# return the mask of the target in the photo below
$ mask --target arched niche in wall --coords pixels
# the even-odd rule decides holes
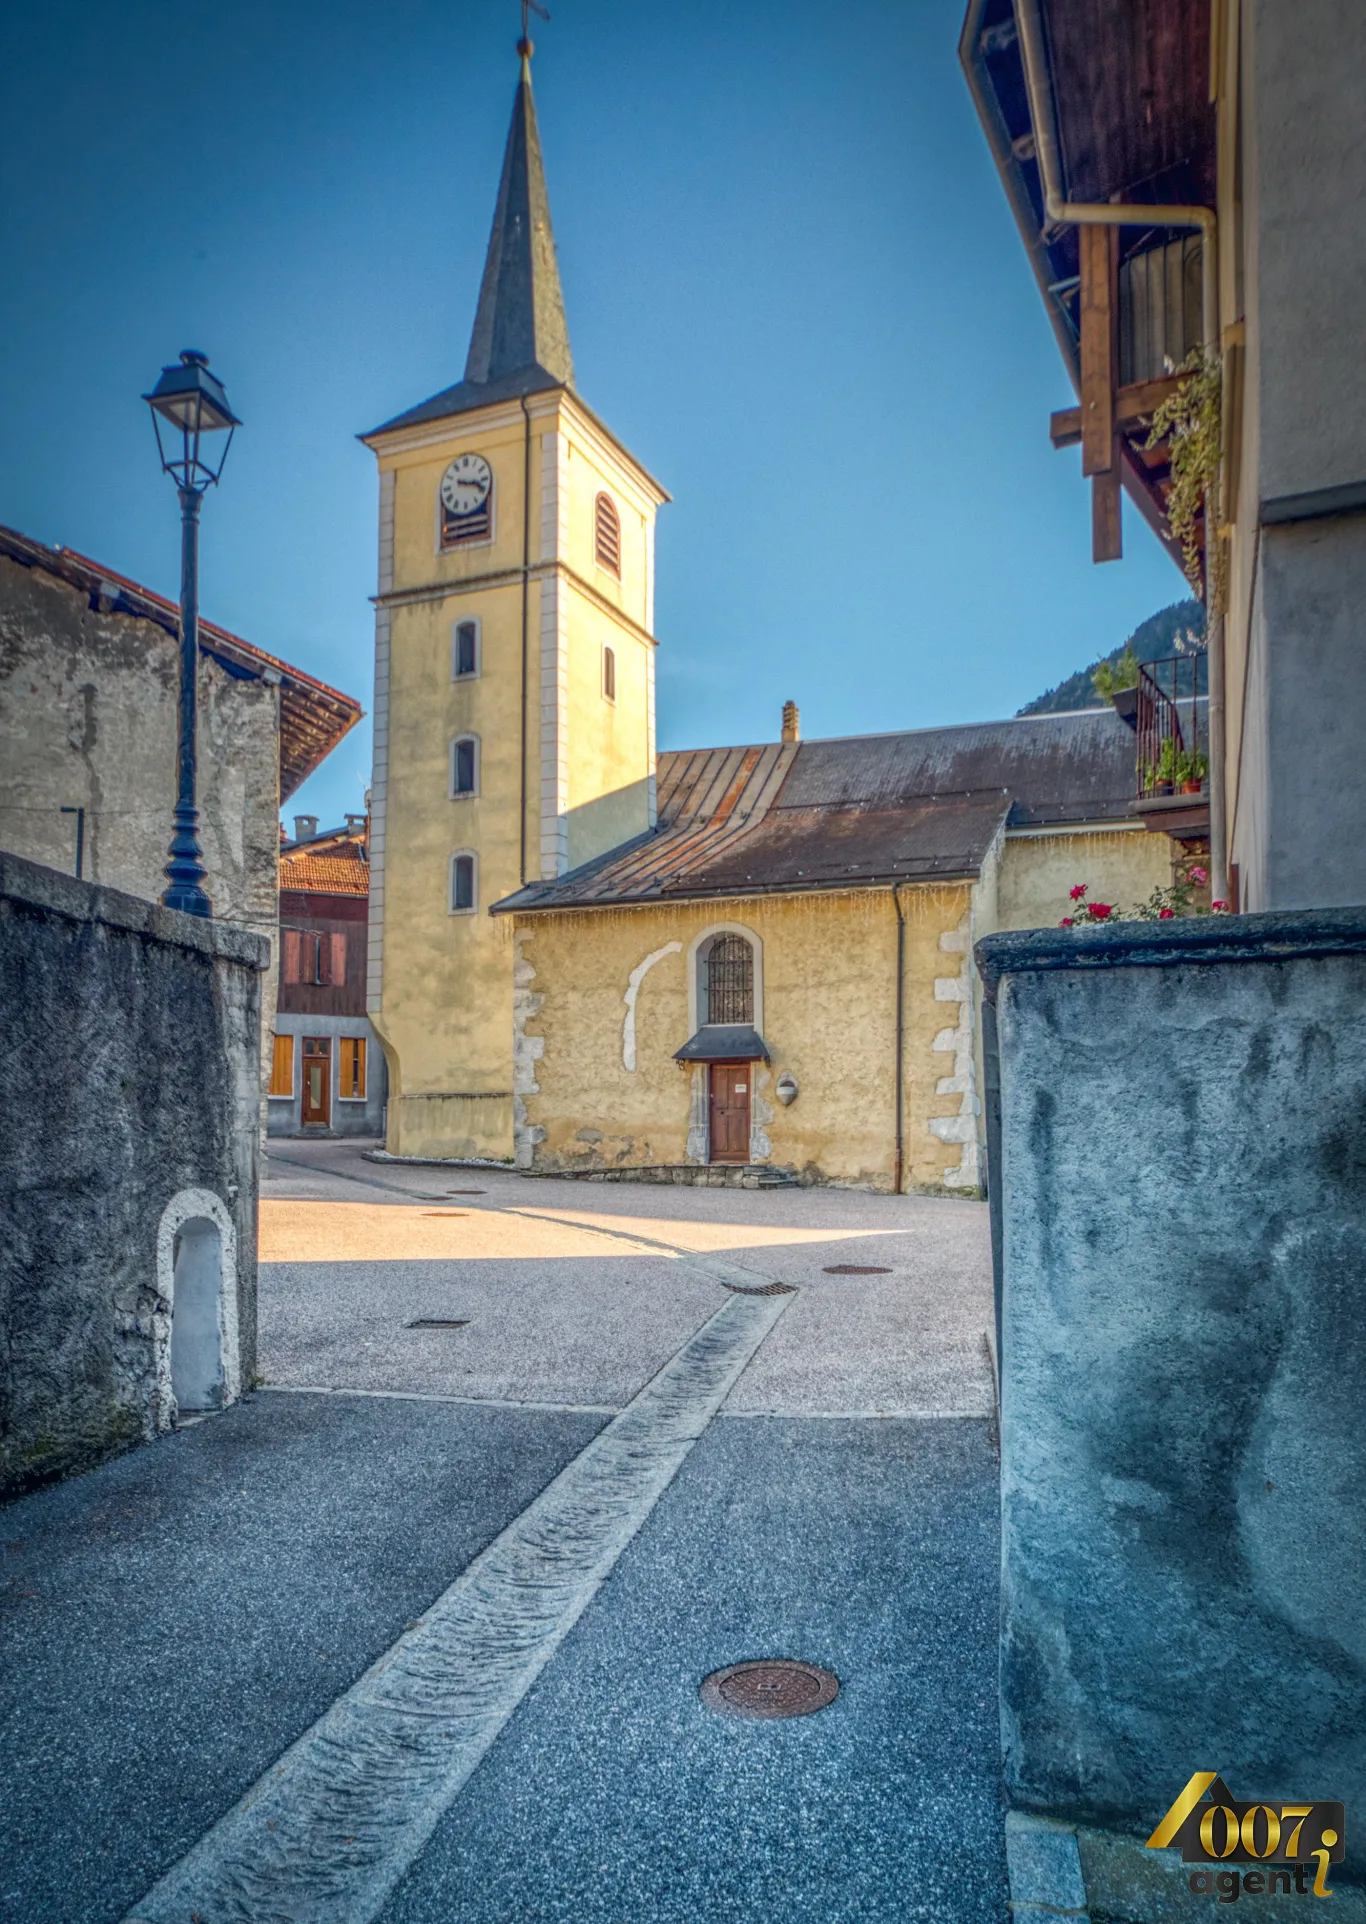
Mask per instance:
[[[224,1202],[211,1191],[193,1188],[179,1191],[164,1208],[157,1232],[158,1306],[154,1321],[157,1387],[155,1425],[158,1430],[171,1428],[177,1414],[222,1409],[241,1395],[237,1299],[236,1227]]]

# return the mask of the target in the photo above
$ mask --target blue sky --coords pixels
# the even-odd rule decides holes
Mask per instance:
[[[872,732],[1007,715],[1184,592],[1180,577],[1126,502],[1124,562],[1094,569],[1077,451],[1052,452],[1046,415],[1072,395],[956,61],[963,0],[859,3],[558,0],[537,29],[536,97],[580,392],[671,491],[658,539],[660,747],[776,738],[783,699],[797,699],[807,736]],[[461,376],[516,77],[517,5],[493,0],[218,0],[51,0],[9,14],[0,84],[0,522],[83,551],[167,594],[178,592],[178,516],[139,396],[183,345],[207,350],[245,424],[204,516],[204,613],[371,704],[376,491],[372,458],[354,436]],[[367,719],[286,807],[333,819],[359,806],[371,755]]]

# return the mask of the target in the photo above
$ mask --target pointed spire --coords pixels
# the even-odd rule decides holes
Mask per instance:
[[[530,79],[531,42],[524,37],[518,44],[521,67],[487,257],[464,377],[467,383],[502,383],[520,369],[540,368],[556,382],[573,385],[573,368]]]

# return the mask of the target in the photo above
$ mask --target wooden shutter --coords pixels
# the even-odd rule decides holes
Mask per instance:
[[[287,984],[298,984],[301,980],[301,932],[294,929],[282,930],[283,954],[283,982]]]
[[[340,1094],[343,1099],[364,1100],[366,1095],[366,1042],[364,1038],[343,1037],[340,1042]]]
[[[347,955],[347,938],[345,933],[332,933],[330,937],[330,968],[328,980],[334,985],[343,986],[346,981]]]
[[[294,1036],[276,1033],[273,1038],[271,1079],[269,1093],[273,1097],[289,1097],[293,1095]]]

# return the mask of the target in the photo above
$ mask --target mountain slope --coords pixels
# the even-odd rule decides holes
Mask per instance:
[[[1171,605],[1148,618],[1119,646],[1020,709],[1020,717],[1095,707],[1100,701],[1093,688],[1092,677],[1101,660],[1116,664],[1129,647],[1141,662],[1188,651],[1176,646],[1178,637],[1203,641],[1205,612],[1200,602],[1188,599]],[[1204,692],[1204,674],[1200,673],[1200,693]]]

